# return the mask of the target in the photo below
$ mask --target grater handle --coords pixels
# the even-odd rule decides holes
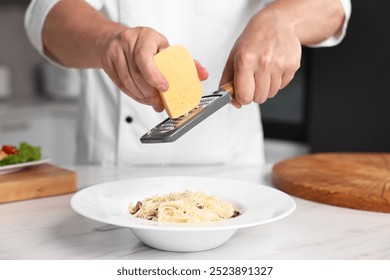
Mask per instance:
[[[229,94],[233,96],[235,94],[233,82],[231,82],[233,81],[229,82],[221,86],[220,89],[223,89],[225,91],[231,93]]]

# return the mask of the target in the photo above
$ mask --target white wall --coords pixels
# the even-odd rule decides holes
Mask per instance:
[[[42,150],[42,155],[51,159],[51,163],[59,165],[72,165],[75,161],[76,135],[76,129],[75,106],[70,106],[47,103],[48,104],[32,105],[17,107],[13,110],[9,110],[1,115],[0,111],[0,146],[7,144],[18,146],[20,142],[26,141],[32,145],[40,146]]]
[[[43,60],[29,42],[23,26],[24,14],[28,4],[28,1],[8,1],[0,0],[0,65],[4,65],[10,68],[12,84],[12,99],[31,99],[31,98],[41,94],[41,91],[39,83],[37,68],[42,64]]]

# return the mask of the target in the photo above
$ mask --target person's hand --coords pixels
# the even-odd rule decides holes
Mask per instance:
[[[161,34],[151,28],[143,27],[137,27],[135,28],[124,28],[110,37],[104,45],[102,53],[102,67],[116,85],[125,93],[140,103],[152,106],[156,112],[160,112],[164,109],[158,91],[167,91],[169,86],[166,79],[158,70],[153,60],[153,56],[170,45],[168,40]],[[203,68],[199,62],[194,61],[198,71],[199,78],[203,80],[207,79],[208,74],[205,68]]]
[[[267,15],[263,16],[260,11],[249,23],[241,35],[237,40],[230,54],[221,78],[221,85],[234,80],[235,94],[235,98],[232,103],[235,107],[239,108],[252,102],[262,104],[269,98],[274,97],[280,89],[284,88],[293,78],[295,73],[300,68],[301,52],[301,44],[294,32],[293,27],[287,23]]]
[[[112,36],[105,45],[102,56],[102,67],[112,80],[122,91],[135,100],[140,103],[152,106],[157,111],[163,111],[162,103],[157,90],[164,91],[168,90],[168,82],[156,67],[153,60],[153,56],[163,49],[168,47],[169,43],[163,35],[150,28],[138,27],[136,28],[124,28]]]

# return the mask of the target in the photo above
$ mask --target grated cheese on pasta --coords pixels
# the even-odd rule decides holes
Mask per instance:
[[[131,202],[128,208],[130,213],[135,217],[160,222],[187,223],[212,222],[236,217],[239,213],[235,210],[230,202],[224,201],[214,196],[207,195],[202,192],[196,192],[186,191],[181,193],[177,192],[174,192],[159,196],[155,195],[149,198],[145,198],[142,202],[138,201],[134,207]]]

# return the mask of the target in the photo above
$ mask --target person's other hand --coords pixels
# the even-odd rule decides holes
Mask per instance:
[[[137,27],[135,28],[124,28],[112,36],[103,44],[102,59],[102,67],[112,80],[122,91],[135,100],[140,103],[152,106],[156,112],[160,112],[164,110],[163,105],[158,91],[167,91],[169,86],[166,79],[158,70],[153,60],[153,56],[165,48],[169,47],[169,42],[164,36],[151,28],[143,27]],[[203,68],[199,62],[194,61],[198,71],[199,78],[203,80],[207,79],[208,74],[205,68]]]
[[[234,80],[235,94],[235,98],[232,103],[235,107],[239,108],[252,102],[262,104],[269,98],[274,97],[280,89],[284,88],[293,78],[300,66],[301,54],[301,45],[299,40],[295,34],[293,27],[281,19],[279,20],[268,15],[263,15],[260,11],[249,23],[241,35],[237,40],[230,54],[221,78],[221,85]]]

